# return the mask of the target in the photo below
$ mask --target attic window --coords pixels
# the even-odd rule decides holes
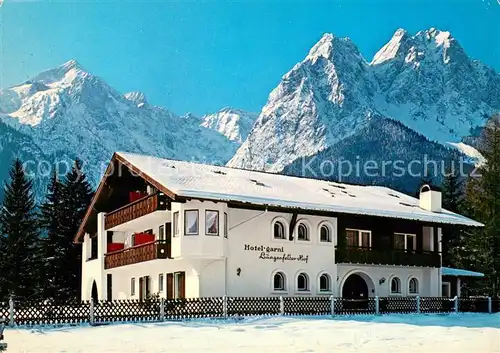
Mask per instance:
[[[259,181],[254,179],[250,179],[250,181],[254,183],[255,185],[259,186],[268,187],[267,185]]]
[[[396,198],[401,198],[397,195],[392,193],[388,193],[388,195],[393,197]]]
[[[409,207],[416,207],[416,205],[412,205],[407,203],[401,202],[400,203],[401,205]]]
[[[223,175],[225,175],[228,174],[220,170],[213,170],[212,172],[216,174]]]

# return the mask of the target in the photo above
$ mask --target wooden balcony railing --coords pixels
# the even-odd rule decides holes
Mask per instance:
[[[105,219],[105,229],[107,230],[114,227],[151,213],[160,210],[166,210],[168,205],[165,195],[157,193],[158,194],[149,195],[126,205],[120,208],[106,214]]]
[[[109,269],[157,259],[164,259],[168,258],[170,251],[170,244],[167,244],[167,240],[158,240],[156,241],[147,243],[128,248],[105,254],[105,269]]]
[[[387,265],[413,266],[430,267],[441,267],[441,255],[437,252],[411,252],[403,250],[387,249],[389,250],[381,250],[368,248],[354,247],[337,247],[335,253],[335,263],[351,263],[364,264]]]

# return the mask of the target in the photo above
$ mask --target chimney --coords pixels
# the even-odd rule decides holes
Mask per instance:
[[[433,185],[425,184],[420,188],[419,197],[419,204],[420,208],[433,212],[440,213],[442,210],[442,196],[441,189]]]

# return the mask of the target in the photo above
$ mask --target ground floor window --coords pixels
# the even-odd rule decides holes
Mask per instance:
[[[399,278],[397,277],[393,277],[391,280],[391,294],[400,294],[401,292],[401,282]]]
[[[131,278],[131,292],[130,290],[131,296],[133,296],[135,295],[135,278]]]
[[[409,289],[409,293],[412,294],[418,294],[419,290],[418,285],[418,280],[415,278],[411,278],[409,281],[409,286],[408,284]]]
[[[286,289],[286,279],[285,275],[281,272],[277,272],[273,277],[273,290],[278,291],[285,291]]]
[[[309,279],[306,273],[300,273],[297,278],[297,290],[300,291],[308,291],[309,289]]]
[[[322,292],[327,292],[331,291],[331,283],[330,276],[326,274],[322,274],[320,277],[319,284],[321,293]]]
[[[159,292],[163,292],[164,288],[164,276],[163,274],[159,274],[159,279],[158,277],[159,284],[158,289],[159,287]]]

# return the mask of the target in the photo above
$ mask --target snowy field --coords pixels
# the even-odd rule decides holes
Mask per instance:
[[[6,329],[6,340],[9,345],[8,353],[29,352],[63,352],[67,353],[86,352],[98,353],[109,352],[167,352],[171,353],[192,352],[230,353],[237,352],[250,352],[254,353],[271,352],[303,353],[308,352],[383,352],[407,353],[412,352],[438,353],[450,352],[479,353],[500,352],[500,314],[454,314],[452,315],[403,315],[326,318],[294,318],[284,317],[262,318],[248,318],[243,320],[223,321],[199,321],[153,324],[118,324],[109,326],[32,329]]]

